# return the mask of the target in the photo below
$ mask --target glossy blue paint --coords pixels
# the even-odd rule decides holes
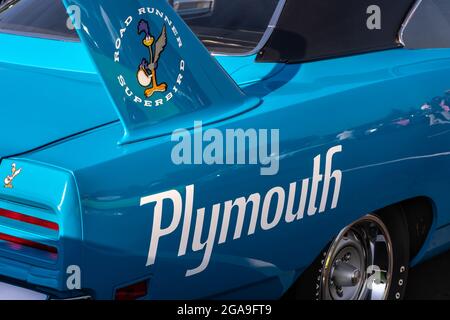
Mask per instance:
[[[87,59],[82,58],[87,56],[84,48],[78,43],[71,43],[4,34],[0,34],[0,42],[2,46],[0,53],[0,86],[2,93],[0,116],[3,122],[2,129],[8,138],[4,139],[0,146],[0,157],[12,156],[41,146],[47,143],[117,120],[117,116],[93,67]],[[82,90],[86,94],[80,95],[78,90]],[[92,108],[93,103],[97,108]]]
[[[284,69],[285,65],[281,64],[271,63],[255,64],[256,55],[240,56],[233,56],[217,55],[216,58],[221,65],[238,85],[245,86],[264,80],[273,76],[280,72]]]
[[[82,269],[82,287],[99,299],[112,299],[117,288],[145,279],[150,283],[148,299],[181,298],[279,298],[327,244],[343,227],[370,212],[413,197],[426,196],[433,204],[435,216],[430,235],[413,264],[449,248],[450,203],[448,197],[450,142],[450,78],[450,50],[392,50],[294,65],[257,64],[252,57],[215,57],[237,82],[245,94],[263,102],[257,107],[206,126],[223,131],[232,128],[280,129],[280,170],[276,176],[261,176],[258,167],[243,165],[174,165],[171,160],[172,142],[169,134],[125,144],[117,144],[123,135],[122,123],[114,122],[1,162],[0,171],[2,177],[9,174],[13,162],[24,170],[14,182],[14,189],[0,189],[0,207],[60,222],[61,233],[56,244],[63,255],[53,264],[30,253],[20,254],[0,250],[1,274],[65,292],[66,267],[77,264]],[[171,234],[161,239],[155,265],[146,267],[155,206],[139,206],[142,197],[176,189],[184,198],[186,186],[195,184],[194,208],[206,207],[205,226],[209,225],[212,205],[258,192],[263,195],[273,186],[281,186],[287,191],[291,182],[311,177],[314,156],[321,155],[322,159],[330,148],[341,144],[343,150],[333,159],[333,168],[342,170],[342,184],[337,208],[310,216],[289,224],[283,221],[269,231],[258,230],[253,234],[233,241],[231,231],[225,244],[215,244],[210,264],[206,271],[186,278],[186,270],[199,266],[204,254],[191,249],[193,221],[187,254],[179,258],[178,253],[182,224]],[[0,229],[35,240],[55,242],[54,234],[0,219]],[[104,90],[93,92],[78,86],[73,88],[79,99],[103,99],[108,95]],[[162,223],[169,225],[173,216],[172,207],[165,206]],[[89,62],[82,62],[79,71],[94,75]],[[105,110],[92,103],[100,118]],[[63,62],[50,60],[44,63],[49,67]],[[234,230],[237,219],[231,218],[229,230]],[[22,141],[27,133],[23,132],[15,140]],[[245,229],[249,224],[249,214],[245,214]],[[68,44],[68,47],[80,49],[80,44]],[[179,128],[186,127],[186,122],[179,122]]]

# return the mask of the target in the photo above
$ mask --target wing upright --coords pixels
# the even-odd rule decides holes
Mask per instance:
[[[174,10],[166,0],[122,0],[118,1],[104,0],[62,0],[66,7],[75,5],[81,9],[81,28],[77,29],[81,41],[86,47],[91,57],[117,111],[124,129],[124,135],[120,143],[128,143],[169,134],[179,128],[193,129],[195,120],[202,119],[205,125],[223,120],[242,113],[259,105],[260,98],[247,96],[235,83],[211,55],[196,36]],[[153,80],[166,84],[149,97],[141,86],[149,80],[142,76],[141,64],[147,56],[152,45],[154,56],[148,62],[149,68],[157,62],[158,66],[157,70],[153,69]],[[152,30],[162,30],[158,40],[152,43]],[[146,42],[143,42],[142,33],[146,34]]]

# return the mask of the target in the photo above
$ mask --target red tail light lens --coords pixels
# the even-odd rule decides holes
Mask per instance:
[[[49,246],[43,244],[28,240],[12,236],[6,234],[0,233],[0,240],[6,241],[11,243],[25,246],[40,250],[50,252],[48,253],[56,254],[57,252],[57,248]]]
[[[56,223],[38,218],[22,214],[4,209],[0,209],[0,216],[19,221],[39,226],[53,230],[58,231],[59,231],[59,225]]]
[[[148,291],[147,290],[147,281],[143,281],[136,283],[129,286],[118,289],[117,290],[115,295],[115,299],[118,300],[135,300],[142,297],[146,296]]]

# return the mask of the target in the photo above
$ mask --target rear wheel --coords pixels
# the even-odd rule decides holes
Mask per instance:
[[[403,213],[392,207],[386,209],[380,214],[371,214],[367,215],[343,229],[335,238],[328,247],[316,260],[313,264],[302,276],[299,281],[293,289],[295,298],[327,300],[368,300],[401,299],[405,293],[409,259],[409,241],[407,223]]]

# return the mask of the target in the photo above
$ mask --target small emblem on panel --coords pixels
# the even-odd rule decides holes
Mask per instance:
[[[17,177],[21,172],[22,168],[18,169],[17,170],[16,165],[14,162],[12,165],[11,171],[11,175],[7,175],[7,176],[4,180],[4,188],[8,188],[12,189],[13,187],[12,183],[16,176]]]

